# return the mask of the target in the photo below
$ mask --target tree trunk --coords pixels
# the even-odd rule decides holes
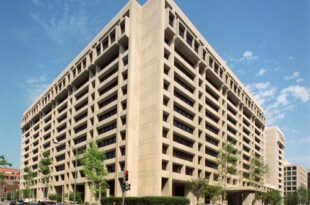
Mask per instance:
[[[101,183],[99,183],[99,205],[101,204]]]

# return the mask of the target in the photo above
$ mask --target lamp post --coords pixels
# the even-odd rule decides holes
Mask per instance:
[[[78,156],[76,156],[77,152],[76,149],[75,149],[72,147],[68,145],[68,147],[72,149],[73,151],[74,149],[75,155],[75,166],[74,173],[75,171],[74,180],[74,203],[76,203],[76,185],[77,171],[77,161],[76,157]],[[52,141],[56,144],[60,144],[61,143],[56,140]]]

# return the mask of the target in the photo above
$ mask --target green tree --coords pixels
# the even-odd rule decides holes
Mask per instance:
[[[262,200],[263,198],[264,203],[272,205],[281,205],[282,199],[280,192],[277,190],[270,190],[272,191],[268,191],[262,195]]]
[[[193,194],[196,198],[197,202],[197,205],[199,202],[199,198],[205,196],[205,190],[208,184],[208,182],[205,178],[201,177],[197,178],[199,179],[193,179],[187,182],[188,187],[189,189]]]
[[[299,201],[297,193],[296,192],[294,193],[289,193],[285,195],[284,199],[285,205],[295,205],[299,203]]]
[[[99,198],[99,201],[101,201],[101,196],[105,191],[108,186],[105,177],[109,174],[105,166],[104,165],[105,156],[105,152],[100,150],[98,150],[97,144],[90,142],[92,143],[89,143],[88,147],[84,153],[78,156],[77,157],[83,167],[83,172],[89,181],[92,192],[94,196]]]
[[[237,162],[239,158],[238,156],[240,152],[233,146],[237,143],[236,142],[235,140],[231,140],[224,143],[223,142],[222,148],[219,152],[217,156],[217,162],[218,166],[217,173],[219,178],[221,182],[221,186],[223,187],[222,194],[222,201],[226,200],[227,192],[226,190],[228,177],[232,175],[237,175]]]
[[[83,202],[82,193],[83,192],[76,192],[76,201],[79,203]],[[74,201],[74,192],[70,192],[69,195],[69,199],[70,201]]]
[[[299,198],[299,203],[304,204],[306,204],[308,201],[308,192],[307,188],[303,185],[302,186],[298,188],[297,192],[298,200]]]
[[[61,194],[59,193],[55,193],[57,194],[49,194],[48,196],[49,200],[54,201],[61,202],[62,198]]]
[[[213,185],[207,185],[205,189],[205,196],[209,199],[210,199],[211,202],[215,202],[221,198],[223,190],[222,187]]]
[[[257,199],[259,199],[259,197],[257,197],[261,194],[258,194],[260,186],[261,188],[264,182],[264,177],[268,172],[268,166],[264,164],[263,158],[256,155],[255,155],[250,158],[249,174],[249,180],[254,189],[255,193],[255,198],[253,202],[253,204],[255,204]]]
[[[31,199],[33,196],[33,194],[31,188],[30,188],[33,184],[33,179],[36,175],[36,173],[32,171],[30,167],[25,167],[23,171],[24,171],[24,173],[23,177],[25,181],[26,187],[26,188],[23,192],[23,197],[26,198],[30,197]]]
[[[41,180],[43,184],[46,184],[46,187],[44,191],[44,197],[46,198],[48,194],[48,187],[50,174],[50,170],[49,165],[51,165],[52,162],[50,158],[49,157],[50,153],[51,152],[47,151],[43,153],[43,158],[40,160],[39,165],[39,171],[42,175]]]
[[[0,155],[0,167],[9,166],[11,167],[13,165],[10,163],[6,160],[4,155]],[[0,186],[3,186],[4,184],[5,179],[4,174],[0,172]]]

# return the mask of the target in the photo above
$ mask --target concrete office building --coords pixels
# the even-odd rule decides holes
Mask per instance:
[[[250,202],[254,195],[248,179],[249,162],[251,155],[264,156],[264,137],[265,119],[263,110],[254,100],[243,85],[178,7],[172,0],[149,0],[142,6],[135,1],[131,0],[67,67],[25,112],[21,122],[22,140],[21,169],[29,165],[36,172],[43,152],[50,150],[53,161],[49,193],[54,192],[65,194],[73,190],[74,178],[74,149],[83,150],[91,140],[98,142],[98,146],[106,151],[105,165],[111,174],[107,177],[112,195],[121,196],[120,178],[124,169],[129,170],[130,191],[125,194],[129,196],[161,196],[182,195],[193,199],[186,186],[187,180],[201,176],[209,178],[212,184],[216,179],[216,156],[223,142],[235,140],[235,145],[241,152],[238,167],[239,176],[229,176],[227,188],[230,192],[228,198],[238,204]],[[84,192],[86,201],[90,200],[90,191],[80,167],[78,167],[77,181],[79,190]],[[37,175],[34,188],[38,199],[44,198],[45,187],[40,181],[40,174]],[[55,145],[54,140],[60,142]]]
[[[310,170],[308,170],[308,188],[310,191]]]
[[[285,194],[295,192],[302,186],[307,187],[307,170],[302,167],[301,165],[292,164],[290,165],[285,166],[284,171],[284,190]]]
[[[265,162],[267,166],[268,164],[268,174],[266,178],[266,184],[268,184],[275,189],[280,191],[283,197],[284,193],[284,154],[285,142],[284,135],[278,127],[274,126],[275,127],[269,127],[265,129]]]

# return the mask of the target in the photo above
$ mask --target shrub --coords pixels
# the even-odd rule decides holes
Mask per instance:
[[[147,197],[126,197],[125,200],[125,204],[128,205],[188,205],[190,201],[187,198],[183,197],[165,197],[157,196],[159,197],[153,196],[149,196]],[[122,197],[110,197],[108,198],[104,197],[103,199],[102,197],[101,203],[104,204],[113,205],[113,202],[116,202],[116,205],[120,205],[122,201]],[[107,202],[108,200],[108,204]]]
[[[62,197],[61,194],[57,193],[55,194],[51,194],[48,196],[49,200],[54,201],[61,202],[62,201]]]
[[[76,192],[76,201],[79,203],[83,202],[82,192]],[[70,192],[69,196],[69,200],[72,201],[74,201],[74,193],[72,192]]]

